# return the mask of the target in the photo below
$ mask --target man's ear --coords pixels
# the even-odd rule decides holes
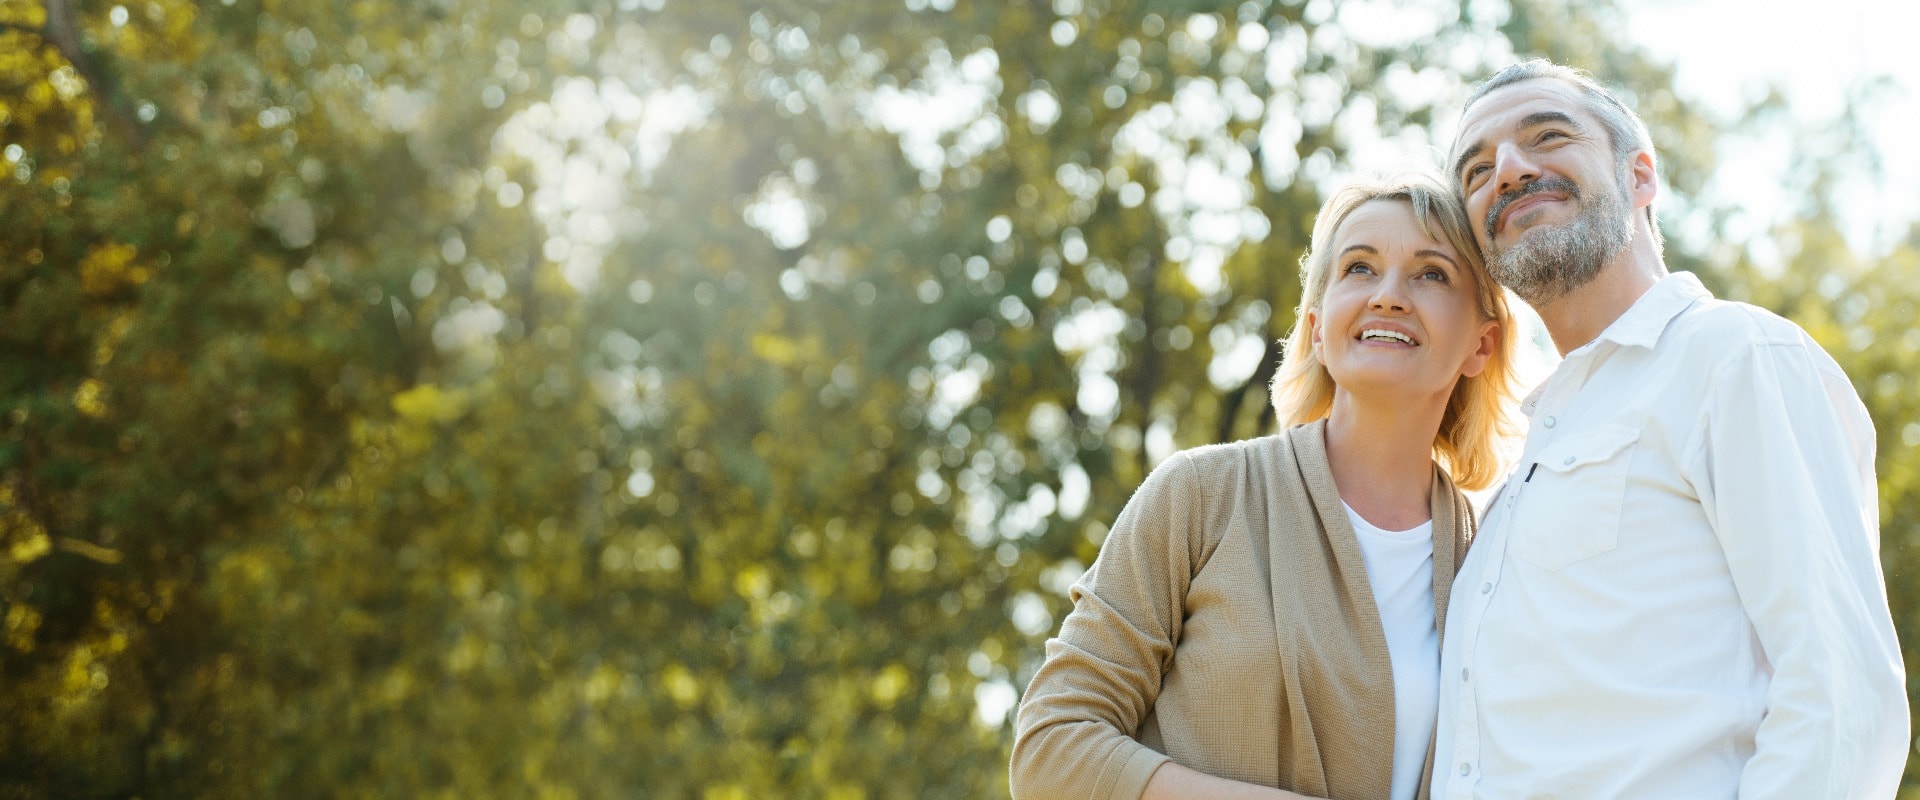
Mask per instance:
[[[1629,162],[1628,191],[1632,207],[1637,210],[1645,208],[1653,202],[1658,193],[1658,177],[1653,155],[1650,151],[1641,150],[1635,153]]]

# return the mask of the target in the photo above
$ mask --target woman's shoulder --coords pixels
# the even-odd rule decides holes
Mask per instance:
[[[1233,494],[1239,488],[1264,487],[1277,476],[1287,474],[1302,454],[1294,433],[1290,430],[1275,434],[1230,442],[1203,445],[1175,452],[1155,467],[1148,483],[1190,485],[1215,498]]]
[[[1270,459],[1285,455],[1293,448],[1286,432],[1276,434],[1229,442],[1203,445],[1180,451],[1174,454],[1174,458],[1182,459],[1189,463],[1197,470],[1210,471],[1236,468],[1252,461]]]
[[[1311,464],[1325,460],[1324,429],[1327,420],[1323,419],[1287,426],[1274,434],[1224,443],[1199,446],[1179,453],[1199,464],[1220,467],[1295,460]]]

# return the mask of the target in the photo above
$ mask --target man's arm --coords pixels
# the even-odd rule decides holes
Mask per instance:
[[[1748,345],[1716,368],[1702,422],[1690,451],[1689,470],[1726,557],[1733,582],[1773,672],[1753,755],[1741,776],[1740,798],[1883,798],[1894,794],[1906,758],[1908,723],[1903,670],[1878,558],[1878,507],[1872,475],[1872,429],[1863,406],[1831,360],[1809,341]]]

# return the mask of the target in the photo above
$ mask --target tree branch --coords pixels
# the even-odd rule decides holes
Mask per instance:
[[[144,149],[147,137],[143,128],[129,108],[121,94],[116,76],[82,43],[74,16],[73,0],[45,0],[46,24],[36,32],[68,61],[88,84],[105,112],[106,117],[124,140],[136,150]]]
[[[1276,372],[1280,356],[1280,340],[1272,336],[1272,331],[1268,329],[1265,347],[1258,368],[1243,384],[1230,392],[1223,400],[1217,423],[1215,442],[1221,443],[1235,441],[1234,431],[1241,408],[1249,394],[1255,389],[1269,387]],[[1254,432],[1256,436],[1264,433],[1266,414],[1262,413],[1261,424],[1257,425]],[[1271,413],[1271,405],[1266,403],[1267,413]]]
[[[1150,252],[1141,262],[1131,280],[1138,288],[1141,299],[1141,320],[1144,332],[1137,350],[1138,362],[1133,370],[1132,391],[1132,405],[1139,411],[1140,431],[1144,435],[1153,422],[1153,400],[1159,388],[1162,369],[1162,354],[1156,345],[1153,334],[1158,330],[1160,320],[1158,274],[1160,267],[1160,258]],[[1148,450],[1143,441],[1137,452],[1137,465],[1143,478],[1153,467]]]

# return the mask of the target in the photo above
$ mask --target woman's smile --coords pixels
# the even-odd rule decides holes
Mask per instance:
[[[1396,326],[1383,323],[1377,323],[1363,329],[1357,339],[1363,342],[1408,347],[1419,347],[1419,342],[1413,333]]]

